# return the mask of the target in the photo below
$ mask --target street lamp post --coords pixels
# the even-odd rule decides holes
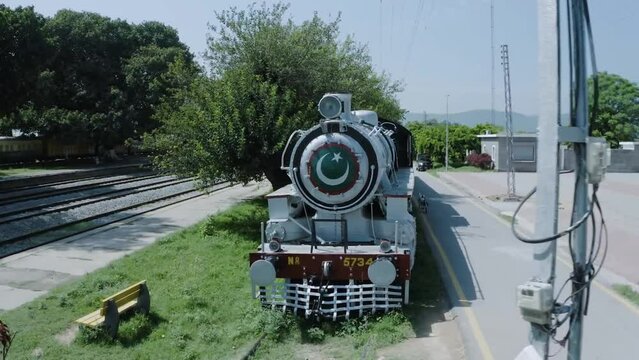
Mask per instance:
[[[446,122],[445,127],[446,125],[445,134],[445,169],[446,173],[448,171],[449,157],[448,153],[449,143],[449,132],[448,128],[449,124],[449,119],[448,100],[450,95],[446,95]]]

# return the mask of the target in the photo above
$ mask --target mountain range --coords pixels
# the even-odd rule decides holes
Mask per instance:
[[[491,123],[491,110],[473,110],[457,113],[449,113],[449,119],[450,123],[455,123],[470,126],[474,126],[481,123]],[[528,115],[512,112],[513,130],[516,133],[537,133],[537,115]],[[446,120],[446,114],[416,113],[410,112],[405,115],[406,121],[423,121],[427,118],[429,121],[434,120],[443,124]],[[503,111],[494,111],[495,125],[500,126],[505,129],[506,119]]]

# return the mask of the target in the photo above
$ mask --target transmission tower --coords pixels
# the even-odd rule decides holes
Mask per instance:
[[[507,144],[507,184],[508,190],[507,195],[507,199],[516,199],[515,175],[513,163],[513,140],[512,117],[511,92],[510,81],[510,71],[509,64],[508,45],[501,45],[501,56],[504,74],[505,107],[506,126]]]
[[[491,124],[495,126],[495,99],[494,101],[495,93],[495,58],[494,35],[494,7],[493,0],[491,0],[491,8],[490,6],[491,14],[491,73]]]

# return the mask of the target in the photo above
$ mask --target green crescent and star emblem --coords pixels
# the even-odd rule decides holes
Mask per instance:
[[[332,194],[342,193],[353,187],[357,178],[359,169],[357,160],[351,150],[345,146],[337,144],[330,144],[317,150],[311,158],[310,165],[310,169],[311,179],[321,192]]]

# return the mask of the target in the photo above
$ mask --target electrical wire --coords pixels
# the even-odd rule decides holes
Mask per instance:
[[[595,50],[594,45],[594,39],[592,33],[591,21],[590,20],[588,4],[587,0],[583,0],[584,13],[584,17],[588,38],[588,42],[590,53],[590,58],[592,71],[593,87],[593,105],[590,114],[591,115],[590,122],[591,124],[595,121],[598,114],[599,96],[599,91],[598,72],[596,62]],[[592,130],[590,127],[589,134],[592,134]]]
[[[516,228],[516,220],[519,212],[523,206],[532,196],[536,191],[538,187],[534,187],[522,200],[513,214],[511,222],[511,229],[516,238],[524,243],[537,244],[549,242],[570,234],[580,226],[591,216],[593,208],[593,203],[591,200],[589,209],[578,221],[567,228],[555,234],[546,237],[538,238],[528,238],[520,233]]]

